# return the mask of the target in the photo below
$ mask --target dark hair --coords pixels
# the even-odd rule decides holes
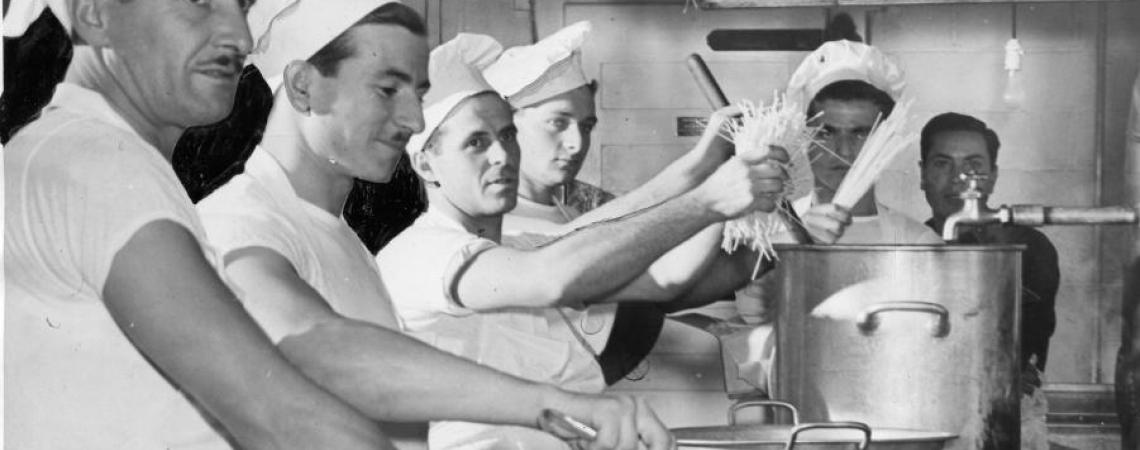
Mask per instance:
[[[319,73],[324,76],[331,76],[336,75],[340,62],[352,56],[356,51],[348,36],[349,31],[358,26],[365,25],[393,25],[400,26],[418,36],[426,36],[426,27],[423,20],[416,11],[405,5],[393,2],[385,4],[373,10],[321,48],[306,61],[316,67]]]
[[[1000,142],[996,132],[988,127],[983,121],[971,116],[952,112],[948,112],[936,116],[926,123],[921,132],[920,145],[921,157],[920,161],[925,161],[932,148],[935,137],[940,133],[956,131],[977,132],[984,138],[991,163],[996,163]]]
[[[809,105],[807,114],[809,118],[814,116],[819,112],[822,102],[829,100],[838,101],[870,101],[880,109],[883,120],[890,115],[895,105],[895,101],[885,92],[864,81],[856,80],[840,80],[827,85],[815,95]]]

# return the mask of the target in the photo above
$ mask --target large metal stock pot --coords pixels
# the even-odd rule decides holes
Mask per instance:
[[[1019,380],[1020,246],[788,246],[777,246],[779,266],[770,276],[777,276],[779,304],[773,398],[796,404],[806,422],[857,421],[876,427],[937,430],[953,433],[959,437],[946,445],[948,449],[1015,449],[1019,447]]]

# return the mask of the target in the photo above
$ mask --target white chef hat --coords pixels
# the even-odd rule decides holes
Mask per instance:
[[[484,71],[484,75],[489,83],[509,100],[514,107],[521,107],[530,105],[589,83],[581,67],[580,48],[592,28],[589,21],[581,21],[566,27],[532,45],[515,47],[506,50],[498,60]]]
[[[478,34],[460,33],[453,39],[440,45],[431,52],[428,71],[431,87],[425,96],[423,113],[425,125],[424,130],[411,138],[405,148],[411,154],[422,150],[430,137],[452,111],[464,100],[478,94],[495,91],[482,74],[483,70],[494,61],[502,52],[502,45],[490,36]]]
[[[68,6],[68,0],[12,0],[4,14],[3,21],[3,36],[7,38],[13,38],[22,36],[30,25],[41,15],[44,9],[48,8],[62,25],[67,35],[71,34],[71,19]]]
[[[893,99],[898,100],[906,85],[903,72],[893,61],[876,48],[862,43],[844,40],[826,42],[806,57],[790,78],[787,93],[789,101],[794,101],[801,105],[807,105],[821,89],[836,81],[849,80],[864,81],[889,95]]]
[[[258,0],[251,8],[246,18],[256,45],[248,61],[259,68],[271,88],[276,92],[283,80],[283,71],[290,62],[297,60],[306,60],[373,10],[396,0]]]

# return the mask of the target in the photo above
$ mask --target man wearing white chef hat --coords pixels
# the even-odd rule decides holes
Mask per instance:
[[[731,155],[731,148],[722,142],[706,141],[676,161],[644,185],[585,215],[569,198],[591,190],[574,180],[590,147],[592,131],[597,122],[594,97],[598,86],[583,73],[580,49],[591,30],[590,22],[578,22],[560,30],[534,44],[509,49],[484,71],[487,81],[507,98],[513,108],[522,155],[517,206],[503,217],[503,235],[511,237],[533,234],[558,235],[599,220],[619,216],[675,197],[699,185]],[[595,352],[608,384],[616,382],[633,369],[651,349],[662,327],[666,310],[695,306],[692,302],[664,305],[637,303],[597,304],[580,311],[566,310],[566,324]],[[717,244],[708,245],[718,232],[719,228],[706,230],[671,254],[696,261],[715,256]],[[702,297],[697,293],[686,297],[692,300]]]
[[[786,94],[789,102],[807,105],[807,113],[812,125],[821,127],[810,153],[815,184],[814,193],[792,202],[796,211],[804,218],[850,213],[851,221],[848,227],[828,230],[826,234],[839,244],[942,244],[940,237],[920,222],[895,212],[876,202],[873,188],[848,211],[831,203],[832,198],[877,120],[890,114],[906,85],[902,70],[879,50],[865,44],[844,39],[825,43],[806,57],[790,78]],[[752,321],[766,323],[772,321],[775,286],[773,277],[762,277],[736,293],[737,306]],[[767,374],[774,356],[774,340],[770,335],[763,338],[765,350],[759,364],[750,365],[761,389],[769,388]],[[789,234],[781,233],[774,237],[774,242],[794,242]],[[756,333],[770,333],[771,327],[760,327]],[[814,235],[818,230],[809,226]]]
[[[557,234],[562,226],[583,214],[574,204],[565,201],[565,193],[576,186],[574,181],[589,150],[592,131],[597,122],[594,99],[597,84],[586,77],[581,66],[581,47],[591,30],[591,23],[584,21],[570,25],[531,45],[510,48],[485,70],[484,74],[493,87],[506,97],[515,111],[514,119],[519,131],[518,141],[523,155],[520,165],[519,193],[516,207],[503,217],[503,232],[507,235],[526,233]],[[625,328],[637,329],[628,338],[615,340],[608,347],[619,306],[615,304],[600,304],[579,311],[571,310],[566,313],[577,332],[584,337],[596,355],[609,384],[620,380],[652,346],[665,318],[656,306],[629,304],[620,306],[621,324],[615,332],[622,335]],[[631,348],[633,342],[642,342],[641,349]]]
[[[811,149],[812,166],[816,187],[812,195],[795,202],[796,209],[802,213],[810,206],[828,204],[862,148],[877,119],[889,116],[906,85],[902,70],[879,50],[866,44],[845,40],[827,42],[807,56],[790,78],[787,91],[789,100],[807,106],[809,116],[821,129],[817,136],[818,144]],[[873,188],[851,208],[853,221],[837,242],[843,244],[941,244],[940,238],[918,221],[897,213],[876,202]]]
[[[401,333],[384,283],[370,254],[341,217],[342,208],[355,178],[376,182],[387,181],[410,136],[424,128],[420,98],[428,90],[428,53],[423,22],[413,10],[399,3],[376,0],[305,0],[274,3],[262,0],[249,13],[259,48],[252,58],[277,90],[263,140],[239,175],[198,204],[209,238],[224,258],[223,272],[244,304],[286,357],[321,385],[375,420],[405,422],[454,419],[536,427],[543,409],[552,408],[582,419],[600,432],[593,448],[636,448],[640,439],[651,448],[664,448],[671,438],[651,411],[628,398],[580,394],[513,377],[437,350]]]
[[[503,215],[515,206],[520,154],[510,107],[476,75],[467,79],[434,85],[425,110],[426,128],[408,144],[413,168],[426,183],[429,201],[428,211],[381,250],[376,258],[402,321],[409,330],[436,346],[529,379],[554,383],[575,390],[598,391],[604,387],[588,343],[568,321],[566,305],[622,300],[664,301],[688,290],[692,294],[719,276],[697,280],[695,276],[719,250],[720,230],[714,226],[700,247],[706,259],[663,254],[706,227],[755,208],[773,209],[772,196],[783,189],[782,171],[766,161],[746,162],[733,157],[696,189],[640,213],[587,227],[534,249],[530,236],[504,237],[501,232]],[[497,44],[487,36],[463,35],[433,51],[430,74],[469,74],[492,55]],[[517,439],[512,430],[449,423],[438,433],[451,439],[432,443],[457,447],[465,443]],[[677,274],[677,286],[664,285],[652,271],[661,261],[676,257],[672,264],[662,264],[666,270],[691,265],[687,276]],[[714,273],[720,276],[734,275],[743,284],[753,259]],[[712,142],[717,126],[710,126],[702,145]],[[772,162],[780,162],[784,152],[775,152]],[[735,203],[729,210],[717,205]]]
[[[83,449],[230,448],[376,448],[385,442],[375,425],[313,383],[282,358],[232,296],[210,265],[214,257],[196,213],[169,164],[175,143],[186,128],[220,121],[231,109],[242,61],[253,45],[243,15],[244,2],[220,0],[207,4],[180,2],[72,0],[72,15],[62,2],[48,2],[63,24],[73,27],[77,46],[66,77],[39,118],[18,131],[4,150],[5,206],[5,449]],[[44,3],[14,1],[5,23],[6,34],[27,28],[16,19],[35,19]]]

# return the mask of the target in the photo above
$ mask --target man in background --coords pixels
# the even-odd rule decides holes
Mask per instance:
[[[1022,255],[1021,358],[1023,362],[1022,379],[1023,388],[1021,445],[1023,449],[1048,449],[1045,419],[1047,407],[1042,386],[1042,375],[1045,371],[1049,342],[1056,326],[1055,301],[1060,279],[1057,251],[1047,237],[1035,228],[1010,224],[991,224],[980,226],[960,226],[958,244],[1020,244],[1028,246]],[[998,176],[997,158],[1000,142],[997,134],[983,122],[971,116],[951,112],[935,116],[923,127],[920,144],[921,187],[933,216],[925,223],[939,234],[948,216],[962,209],[964,201],[959,196],[967,186],[966,175],[979,176],[980,206],[985,212],[992,209],[986,204]]]

